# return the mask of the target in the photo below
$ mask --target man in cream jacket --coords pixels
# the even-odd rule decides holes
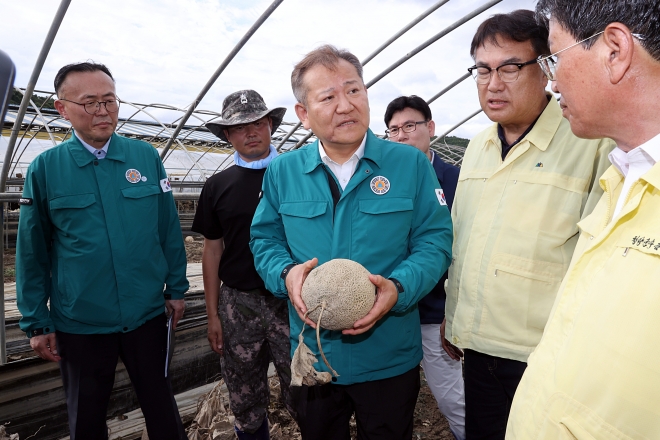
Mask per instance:
[[[657,439],[660,433],[660,333],[658,326],[660,303],[660,167],[657,162],[660,158],[660,41],[660,4],[656,0],[579,2],[540,0],[537,9],[539,14],[550,18],[550,47],[555,55],[541,62],[556,90],[561,93],[561,107],[575,134],[585,138],[611,137],[618,144],[610,156],[612,165],[599,180],[605,192],[592,214],[579,223],[579,240],[569,269],[563,281],[542,339],[533,354],[515,397],[507,431],[508,439]]]
[[[450,355],[458,352],[451,344],[465,351],[466,434],[468,439],[503,439],[514,393],[526,367],[527,358],[539,342],[561,281],[569,265],[577,239],[577,224],[583,216],[591,212],[602,192],[596,181],[608,165],[607,156],[614,146],[610,140],[581,140],[573,134],[556,100],[544,90],[549,82],[536,61],[538,56],[547,54],[547,27],[537,24],[533,12],[521,10],[491,17],[480,26],[473,40],[471,51],[476,64],[470,69],[475,79],[482,108],[495,124],[472,139],[465,154],[452,211],[454,226],[453,262],[450,268],[447,290],[445,347]]]

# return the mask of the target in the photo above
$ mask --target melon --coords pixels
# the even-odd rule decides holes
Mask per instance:
[[[312,270],[308,275],[302,287],[302,298],[307,308],[309,318],[316,323],[321,315],[320,326],[325,329],[332,330],[342,330],[352,328],[354,323],[366,315],[374,305],[376,288],[369,280],[370,272],[357,262],[346,259],[333,259]]]

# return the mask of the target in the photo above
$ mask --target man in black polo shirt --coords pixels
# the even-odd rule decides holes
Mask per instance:
[[[277,298],[267,291],[255,268],[249,245],[251,222],[259,201],[263,178],[267,166],[277,153],[271,142],[271,135],[281,123],[286,108],[268,109],[261,96],[253,90],[242,90],[225,97],[221,120],[206,124],[210,131],[233,146],[235,165],[208,179],[201,194],[192,229],[205,237],[202,261],[204,288],[208,321],[208,338],[211,348],[221,355],[222,374],[229,391],[231,408],[235,418],[235,430],[239,439],[269,439],[267,412],[269,401],[267,370],[271,358],[278,373],[284,402],[294,418],[289,388],[290,382],[290,348],[287,301]]]

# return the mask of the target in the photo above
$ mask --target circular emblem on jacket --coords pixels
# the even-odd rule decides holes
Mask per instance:
[[[125,175],[127,180],[131,183],[136,183],[140,181],[142,177],[140,172],[138,170],[134,169],[130,169],[126,171]]]
[[[386,177],[382,176],[375,176],[370,183],[371,189],[375,194],[382,195],[388,192],[390,188],[390,182]]]

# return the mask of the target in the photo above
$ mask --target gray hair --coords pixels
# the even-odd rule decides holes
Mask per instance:
[[[360,78],[363,82],[363,70],[362,65],[357,57],[347,50],[340,50],[331,45],[323,45],[307,54],[301,61],[297,63],[291,75],[291,83],[294,95],[298,102],[306,106],[307,100],[307,89],[304,83],[304,76],[307,71],[316,65],[320,64],[330,70],[335,71],[340,60],[345,60],[355,67]]]
[[[576,41],[584,40],[605,29],[610,23],[617,22],[621,23],[628,27],[632,33],[639,35],[640,44],[655,60],[660,61],[660,2],[655,0],[539,0],[536,7],[537,19],[546,22],[550,17],[555,20],[574,37]],[[595,43],[593,38],[582,43],[584,47],[588,49]]]

